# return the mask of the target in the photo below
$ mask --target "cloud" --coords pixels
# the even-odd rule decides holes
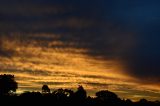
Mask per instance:
[[[141,22],[141,20],[145,18],[143,16],[139,17],[134,14],[138,11],[135,9],[136,5],[131,6],[133,7],[128,7],[127,3],[119,2],[120,4],[109,2],[102,0],[98,2],[94,1],[93,2],[87,1],[73,1],[67,2],[63,0],[56,1],[48,0],[40,0],[40,4],[36,1],[25,1],[19,2],[14,1],[14,4],[3,1],[1,4],[0,11],[2,14],[0,21],[1,22],[0,27],[1,33],[8,37],[9,41],[14,41],[16,42],[21,41],[19,45],[24,44],[26,45],[31,44],[34,48],[39,46],[46,49],[49,48],[58,48],[62,49],[67,48],[85,49],[84,54],[89,56],[93,58],[99,57],[103,60],[115,60],[122,61],[123,65],[128,68],[124,71],[130,75],[144,80],[144,82],[158,82],[160,77],[160,69],[159,44],[159,32],[157,22],[159,25],[159,20],[155,20],[147,22]],[[11,45],[15,45],[10,42],[6,43],[7,39],[1,39],[0,50],[0,56],[5,56],[10,57],[18,53]],[[48,75],[48,73],[39,72],[37,73],[41,73],[44,75]],[[149,6],[140,7],[145,10]],[[134,19],[132,24],[129,19]],[[5,8],[9,5],[12,8]],[[144,14],[145,17],[149,15]],[[128,14],[131,15],[128,18]],[[125,7],[121,9],[120,7]],[[13,34],[12,36],[9,34]]]
[[[151,49],[147,49],[149,48],[147,47],[152,46],[154,48],[152,45],[148,44],[147,43],[146,47],[142,48],[144,47],[138,47],[136,51],[132,52],[132,53],[125,57],[126,59],[125,63],[128,68],[128,73],[130,73],[130,74],[138,77],[144,80],[144,82],[146,82],[159,83],[160,73],[160,66],[159,68],[160,62],[160,57],[157,55],[156,55],[158,52],[158,50],[151,51],[153,50]],[[146,49],[150,50],[149,51],[143,50]],[[140,49],[142,50],[139,50]]]
[[[13,47],[14,44],[10,43],[8,39],[7,40],[4,36],[0,36],[0,56],[11,57],[15,52],[15,51]]]
[[[88,83],[84,83],[91,86],[94,86],[98,87],[96,86],[103,87],[107,88],[110,84],[106,84],[97,82],[98,83],[94,82],[86,82]]]
[[[13,69],[9,68],[7,69],[3,69],[2,68],[3,72],[9,73],[7,72],[12,73],[20,73],[33,75],[40,76],[49,76],[53,73],[46,71],[42,70],[38,70],[26,69]]]
[[[43,84],[52,85],[52,86],[57,85],[70,85],[74,83],[72,82],[55,82],[51,81],[53,82],[43,81],[37,81],[39,82],[35,82],[35,83],[43,85]]]

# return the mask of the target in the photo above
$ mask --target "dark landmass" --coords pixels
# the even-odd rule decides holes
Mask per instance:
[[[18,89],[18,85],[16,81],[14,79],[14,75],[4,74],[5,75],[0,75],[0,105],[3,104],[4,106],[8,105],[13,106],[30,106],[34,105],[39,106],[37,105],[50,106],[160,106],[160,101],[149,101],[143,98],[136,102],[133,102],[133,101],[129,99],[125,99],[125,100],[120,98],[113,92],[107,90],[103,90],[96,92],[95,97],[93,97],[87,96],[87,93],[83,86],[79,85],[79,86],[75,92],[69,89],[58,89],[54,91],[51,92],[49,87],[47,86],[49,85],[43,85],[42,88],[42,92],[34,92],[27,91],[20,94],[16,94],[16,89]]]

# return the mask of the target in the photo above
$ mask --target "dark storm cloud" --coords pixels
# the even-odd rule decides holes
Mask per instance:
[[[160,25],[160,18],[159,9],[160,11],[159,4],[160,3],[158,0],[150,1],[152,0],[142,1],[141,2],[136,0],[132,2],[132,6],[130,9],[127,5],[123,5],[123,8],[129,8],[124,10],[121,9],[117,11],[120,11],[122,15],[120,16],[118,15],[121,19],[124,22],[129,24],[133,26],[132,28],[133,32],[135,30],[137,33],[136,38],[137,42],[135,47],[128,51],[126,55],[124,56],[123,57],[128,67],[128,70],[130,74],[137,76],[141,78],[144,78],[147,83],[147,80],[155,83],[159,83],[160,73],[160,67],[159,69],[160,63],[160,44],[159,39],[160,39],[159,35],[160,33],[159,29]]]
[[[88,55],[95,57],[100,55],[104,59],[119,59],[124,61],[128,68],[127,70],[129,74],[139,77],[146,77],[154,79],[158,82],[160,75],[160,55],[159,31],[160,23],[160,16],[159,11],[160,9],[158,0],[140,0],[111,0],[113,1],[105,0],[91,0],[93,1],[85,0],[27,0],[29,1],[21,0],[15,0],[10,2],[9,0],[0,0],[0,15],[1,13],[0,21],[0,30],[3,34],[15,32],[32,33],[51,33],[62,34],[57,40],[61,41],[65,44],[64,47],[68,47],[70,43],[73,43],[72,47],[79,48],[85,48],[89,49]],[[44,36],[39,38],[34,36],[29,38],[24,37],[23,39],[34,39],[34,40],[51,42],[55,39],[51,39]],[[0,48],[0,54],[5,56],[8,52]],[[28,36],[27,34],[22,36]]]

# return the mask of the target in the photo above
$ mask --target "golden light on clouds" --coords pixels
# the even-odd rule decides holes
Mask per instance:
[[[51,89],[64,88],[68,88],[72,89],[76,88],[79,84],[83,85],[93,96],[93,92],[104,89],[108,89],[114,91],[124,98],[131,97],[129,98],[136,99],[145,95],[143,92],[149,90],[151,90],[147,92],[154,92],[154,96],[156,100],[159,95],[157,92],[160,89],[157,87],[153,87],[149,85],[139,85],[138,80],[124,73],[125,69],[122,62],[118,60],[104,60],[103,57],[97,56],[91,56],[87,55],[89,50],[85,48],[81,48],[71,47],[75,44],[72,42],[68,44],[58,40],[60,35],[55,35],[57,36],[47,34],[43,34],[37,35],[35,33],[34,37],[38,36],[39,37],[51,38],[55,40],[49,42],[45,42],[32,40],[23,42],[20,38],[13,39],[5,38],[1,39],[1,46],[4,52],[9,52],[8,56],[0,56],[0,70],[1,74],[6,73],[14,74],[18,83],[19,83],[19,88],[18,92],[28,90],[41,90],[41,86],[44,84],[48,84]],[[150,96],[146,97],[150,99],[153,95]],[[129,96],[130,94],[135,96]]]

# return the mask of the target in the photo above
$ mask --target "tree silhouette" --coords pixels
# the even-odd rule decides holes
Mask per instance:
[[[42,93],[50,93],[50,89],[49,89],[48,85],[43,85],[42,88]]]
[[[105,99],[106,100],[113,99],[117,99],[118,97],[116,94],[107,90],[103,90],[96,93],[97,98]]]
[[[82,100],[86,99],[87,95],[86,90],[82,87],[84,86],[79,85],[79,87],[78,87],[76,92],[75,93],[75,99],[77,99],[81,101]]]
[[[14,75],[6,74],[2,74],[4,75],[0,75],[0,95],[8,95],[10,93],[16,92],[16,90],[18,87],[18,85],[14,78]]]
[[[116,94],[110,91],[106,90],[101,90],[103,91],[100,91],[96,93],[97,99],[100,103],[105,104],[112,105],[113,106],[120,105],[121,101],[120,97],[119,99],[118,96]]]

